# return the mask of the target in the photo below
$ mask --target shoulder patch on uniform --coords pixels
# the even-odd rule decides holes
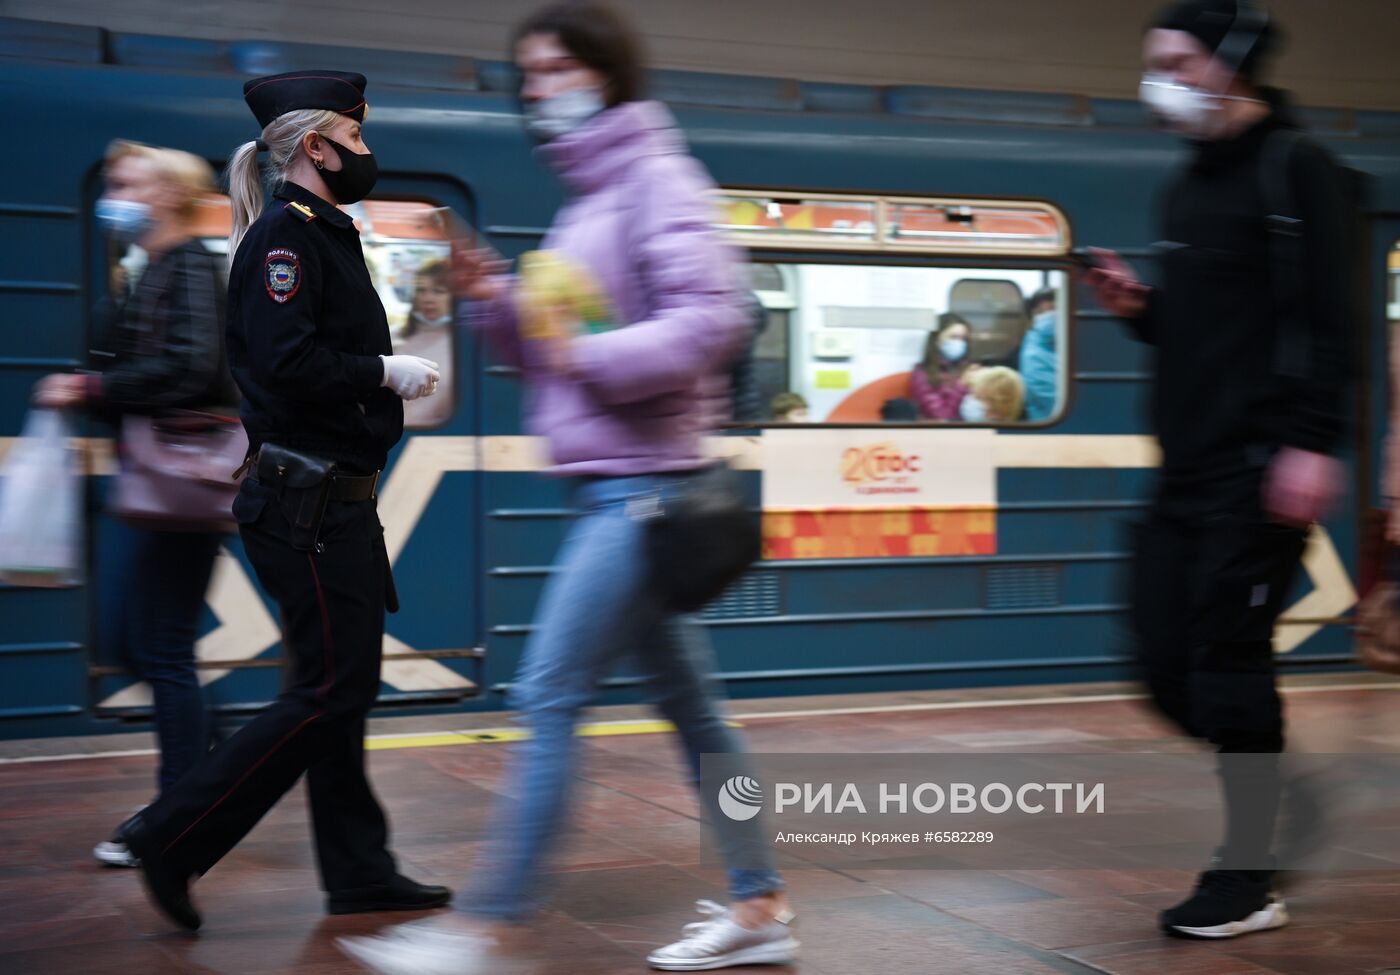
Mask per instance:
[[[277,303],[284,303],[291,299],[298,291],[301,283],[301,259],[296,252],[283,248],[277,248],[270,251],[265,259],[264,282],[268,295]]]
[[[284,209],[302,221],[308,223],[316,218],[316,214],[306,205],[298,202],[293,201],[285,204]]]

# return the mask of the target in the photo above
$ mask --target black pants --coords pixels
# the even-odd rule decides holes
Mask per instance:
[[[1187,733],[1218,746],[1228,822],[1223,859],[1253,866],[1267,858],[1272,841],[1280,791],[1276,760],[1261,757],[1284,750],[1284,718],[1275,678],[1273,631],[1301,562],[1307,532],[1270,521],[1259,508],[1257,484],[1247,486],[1243,501],[1159,498],[1145,521],[1136,527],[1130,597],[1130,617],[1140,663],[1155,706]],[[1226,753],[1253,753],[1250,759],[1231,760]]]
[[[395,862],[387,850],[388,826],[365,775],[363,743],[366,716],[378,692],[388,570],[381,525],[373,502],[329,503],[320,536],[323,552],[304,552],[291,547],[289,526],[272,491],[249,479],[234,505],[246,551],[265,590],[280,607],[287,667],[286,687],[272,705],[220,745],[142,815],[171,864],[202,875],[231,850],[305,772],[323,888],[334,892],[384,882],[395,874]]]
[[[157,792],[169,788],[199,762],[210,746],[210,725],[196,667],[195,646],[206,592],[223,535],[218,533],[163,531],[121,524],[122,556],[111,577],[104,579],[104,597],[120,601],[119,615],[110,632],[118,656],[152,689],[154,725],[160,752]]]

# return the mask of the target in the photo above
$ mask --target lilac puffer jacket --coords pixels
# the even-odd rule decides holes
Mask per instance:
[[[528,388],[527,430],[548,439],[554,474],[616,476],[692,469],[702,464],[702,436],[728,415],[728,373],[749,325],[740,295],[737,257],[714,230],[713,184],[703,167],[688,154],[670,111],[657,102],[628,102],[606,110],[582,128],[540,147],[541,157],[555,170],[572,194],[542,244],[589,268],[604,288],[625,327],[575,338],[569,375],[549,371],[530,342],[520,338],[513,286],[505,298],[473,307],[469,320],[486,336],[498,359],[521,368]]]

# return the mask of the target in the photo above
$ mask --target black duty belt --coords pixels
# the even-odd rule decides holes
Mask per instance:
[[[337,472],[330,477],[331,482],[329,500],[344,502],[357,502],[371,500],[377,497],[377,486],[381,472],[377,471],[370,475],[351,475]]]

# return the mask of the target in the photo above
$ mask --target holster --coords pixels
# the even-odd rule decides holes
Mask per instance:
[[[332,479],[337,470],[336,463],[266,442],[261,447],[254,463],[255,478],[262,484],[276,491],[281,509],[291,528],[291,544],[300,551],[318,550],[318,535],[332,486]]]

